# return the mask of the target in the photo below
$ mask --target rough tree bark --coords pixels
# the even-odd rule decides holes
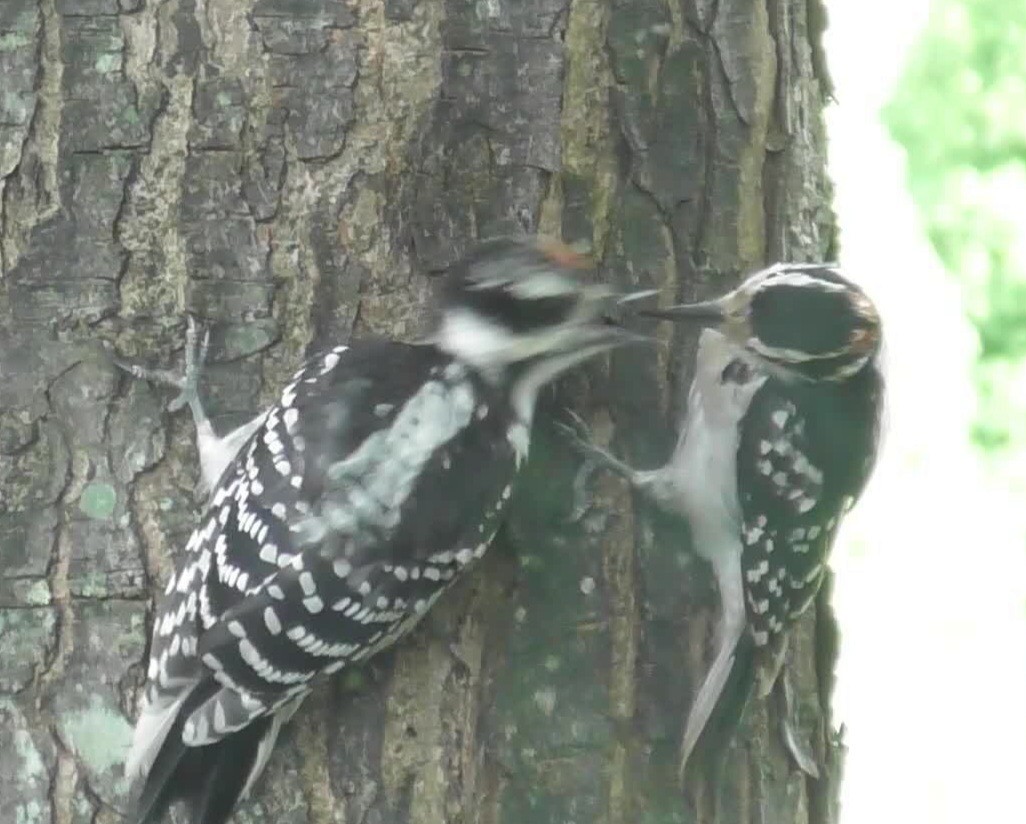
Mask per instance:
[[[769,259],[823,259],[832,243],[817,45],[818,0],[2,0],[0,21],[0,821],[27,824],[116,823],[128,797],[121,770],[146,650],[148,608],[196,514],[196,465],[188,416],[165,414],[166,394],[117,374],[101,342],[148,361],[180,357],[185,309],[213,324],[214,342],[205,395],[222,428],[263,406],[308,350],[366,332],[409,337],[423,330],[430,277],[478,236],[535,229],[592,245],[605,273],[685,298],[707,295]],[[321,689],[294,722],[241,822],[381,824],[388,822],[831,822],[840,760],[828,715],[834,633],[823,604],[801,624],[795,657],[804,726],[829,774],[809,782],[787,762],[765,706],[754,706],[731,754],[724,802],[717,814],[702,791],[682,798],[673,781],[681,721],[710,642],[713,594],[707,569],[689,559],[686,544],[607,477],[586,520],[568,522],[574,463],[542,414],[529,471],[502,545],[472,578],[439,603],[437,620],[394,653]],[[572,403],[631,461],[652,466],[666,454],[695,339],[665,330],[667,347],[622,353],[565,381],[545,402],[548,413]]]

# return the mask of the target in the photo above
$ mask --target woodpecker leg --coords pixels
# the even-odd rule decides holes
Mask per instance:
[[[611,470],[631,483],[635,483],[637,474],[636,470],[614,456],[608,451],[596,445],[591,437],[588,425],[579,415],[571,410],[566,410],[575,422],[573,426],[557,422],[557,427],[564,433],[571,447],[581,455],[585,461],[599,468]]]
[[[197,446],[200,458],[201,486],[206,490],[212,490],[227,465],[235,456],[243,444],[262,421],[262,415],[233,431],[223,438],[218,438],[201,402],[198,389],[209,346],[209,330],[204,330],[201,340],[198,324],[190,314],[187,319],[184,372],[180,374],[168,370],[150,369],[115,358],[114,363],[137,378],[178,389],[179,393],[168,405],[169,411],[176,411],[187,405],[191,412],[196,430]]]
[[[588,510],[587,486],[593,474],[599,470],[609,470],[623,478],[632,486],[638,487],[639,473],[605,449],[596,445],[591,436],[588,425],[581,417],[571,410],[566,410],[575,423],[572,425],[557,423],[557,427],[562,431],[572,449],[582,456],[583,462],[573,482],[573,507],[570,520],[577,523]]]
[[[740,559],[741,548],[714,555],[711,560],[719,591],[722,611],[717,653],[707,674],[695,697],[685,726],[680,754],[679,779],[683,782],[687,765],[701,734],[718,702],[733,666],[736,647],[745,628],[746,620]]]
[[[800,737],[798,730],[797,706],[792,682],[785,667],[777,681],[775,691],[778,696],[781,720],[781,733],[784,744],[795,763],[806,775],[818,779],[819,771],[811,745]]]

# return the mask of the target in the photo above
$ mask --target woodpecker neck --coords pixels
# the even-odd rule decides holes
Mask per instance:
[[[610,347],[608,340],[596,339],[591,343],[576,342],[564,331],[553,329],[551,334],[518,335],[469,311],[453,310],[445,314],[434,341],[437,347],[459,361],[466,364],[494,387],[507,390],[518,417],[527,424],[531,421],[538,393],[543,386],[583,361]]]
[[[578,364],[609,347],[597,345],[589,348],[549,354],[518,364],[509,370],[507,378],[510,388],[511,402],[518,417],[527,425],[531,422],[539,393],[542,388]]]
[[[510,346],[509,336],[503,330],[468,311],[457,310],[445,312],[434,341],[438,348],[487,376],[502,372],[507,358],[504,353]]]
[[[555,341],[538,335],[520,336],[469,310],[457,309],[446,312],[434,341],[438,348],[475,370],[491,383],[496,385],[513,381],[515,374],[529,367],[532,362],[548,357]]]

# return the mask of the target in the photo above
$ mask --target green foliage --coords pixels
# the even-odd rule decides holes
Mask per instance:
[[[1018,424],[1014,385],[1026,378],[1026,215],[1026,3],[1015,0],[934,0],[930,21],[883,116],[894,137],[907,151],[909,184],[932,242],[946,266],[964,285],[969,314],[980,333],[981,349],[978,376],[981,411],[974,434],[979,445],[995,450],[1026,444],[1026,428]]]

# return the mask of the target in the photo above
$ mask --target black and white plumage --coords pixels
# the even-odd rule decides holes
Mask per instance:
[[[415,344],[381,341],[339,346],[310,360],[298,371],[272,407],[222,440],[215,437],[196,394],[195,328],[190,324],[185,380],[128,366],[137,375],[179,385],[196,421],[204,480],[211,490],[208,505],[168,584],[154,620],[147,686],[126,769],[130,777],[145,776],[136,822],[157,822],[169,804],[180,798],[190,805],[193,824],[222,824],[261,773],[281,728],[311,688],[314,677],[363,661],[407,633],[460,573],[484,555],[497,530],[528,448],[536,397],[541,386],[586,358],[639,337],[610,321],[606,313],[618,300],[611,289],[579,279],[585,260],[562,245],[529,240],[499,240],[483,244],[446,276],[438,332],[430,342]]]
[[[789,628],[813,601],[822,581],[825,564],[841,519],[859,497],[875,462],[884,387],[878,361],[882,333],[878,313],[864,292],[834,267],[815,264],[777,264],[750,277],[739,287],[718,300],[646,312],[649,316],[709,323],[700,336],[695,373],[675,450],[665,467],[639,472],[591,444],[578,440],[578,444],[596,463],[616,470],[662,509],[687,520],[696,553],[712,565],[723,607],[716,654],[693,702],[682,739],[681,775],[732,674],[757,684],[738,685],[742,704],[754,685],[764,697],[776,682]],[[816,767],[791,739],[788,744],[802,768],[814,774]]]

